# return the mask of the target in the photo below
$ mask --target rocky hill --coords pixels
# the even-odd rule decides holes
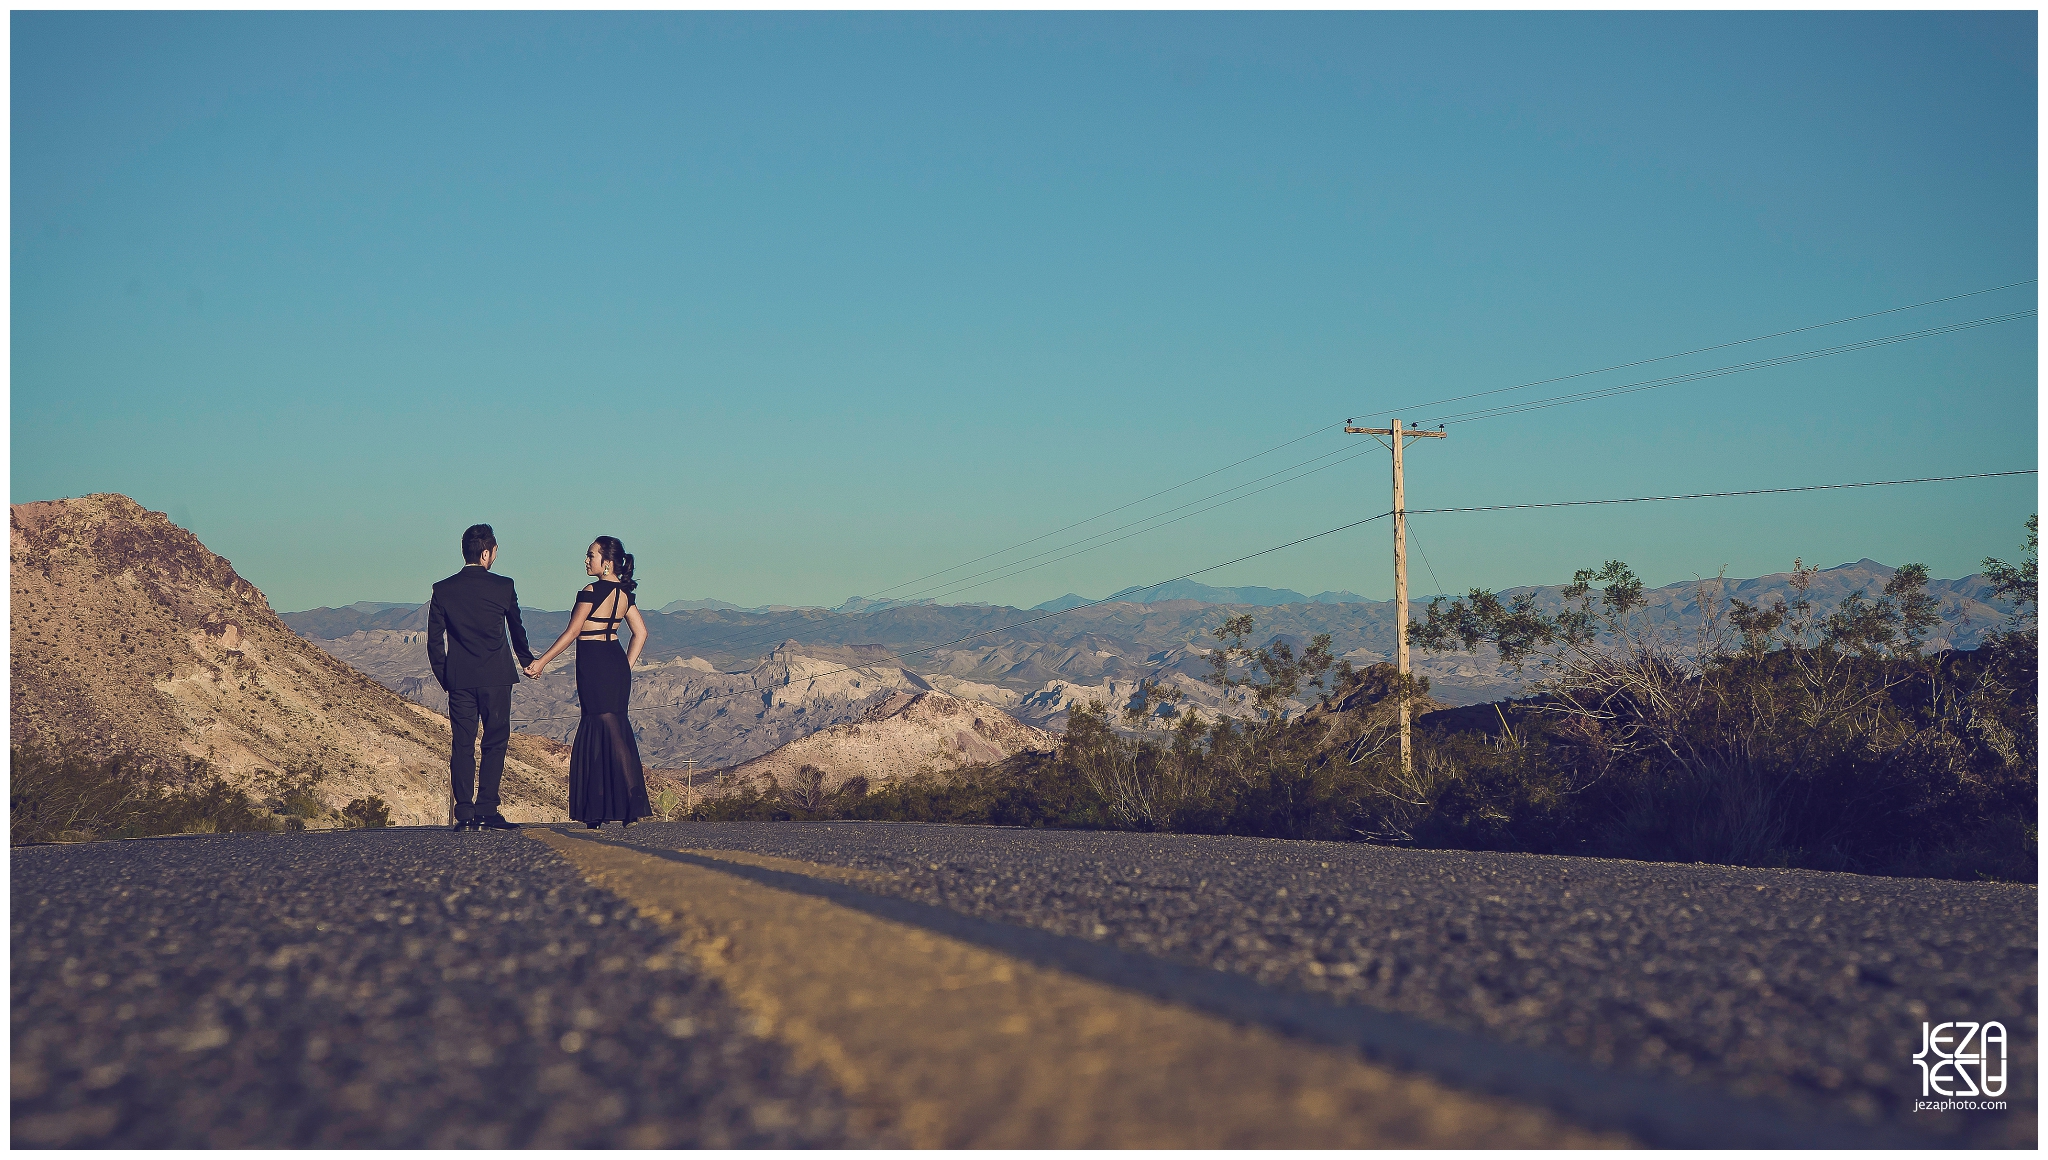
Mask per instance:
[[[1048,751],[1057,747],[1057,735],[1025,725],[995,707],[934,691],[898,691],[889,694],[854,722],[834,725],[789,743],[732,769],[718,786],[723,793],[749,787],[762,792],[772,783],[787,791],[803,792],[801,773],[807,766],[821,771],[817,792],[833,793],[851,778],[862,777],[875,789],[917,774],[943,774],[967,765],[997,762],[1026,750]]]
[[[374,794],[386,800],[396,824],[433,824],[446,820],[449,731],[445,716],[400,697],[301,638],[271,611],[261,592],[184,528],[116,493],[11,507],[11,736],[13,743],[92,753],[128,751],[174,764],[201,758],[236,786],[254,793],[268,773],[295,767],[320,771],[315,793],[332,806]],[[566,750],[542,737],[515,737],[504,786],[506,816],[523,822],[566,816]]]

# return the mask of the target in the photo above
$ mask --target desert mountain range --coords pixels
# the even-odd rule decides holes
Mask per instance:
[[[296,766],[324,771],[314,791],[331,807],[374,794],[384,799],[396,824],[435,824],[447,818],[449,728],[444,717],[395,693],[304,640],[274,614],[260,591],[189,532],[117,493],[11,506],[11,742],[95,755],[124,750],[167,762],[202,759],[235,786],[258,797],[265,775]],[[566,749],[544,738],[515,736],[506,771],[504,814],[517,822],[566,817]]]
[[[1254,614],[1260,641],[1279,637],[1300,649],[1316,633],[1329,632],[1337,651],[1358,666],[1390,660],[1395,638],[1392,602],[1293,602],[1275,605],[1223,605],[1182,598],[1148,603],[1116,601],[1052,614],[990,605],[897,605],[855,614],[808,608],[768,612],[729,608],[687,608],[646,614],[650,638],[642,661],[666,667],[644,679],[665,684],[662,701],[686,700],[741,683],[759,691],[790,681],[795,658],[862,666],[861,683],[812,700],[772,701],[738,712],[731,699],[695,704],[671,722],[652,712],[640,720],[657,763],[690,757],[722,764],[749,760],[805,732],[858,719],[882,690],[929,688],[992,704],[1035,728],[1058,729],[1076,702],[1122,703],[1142,678],[1162,679],[1182,689],[1204,714],[1241,715],[1241,704],[1204,684],[1210,630],[1234,612]],[[410,697],[436,704],[418,634],[425,626],[424,606],[359,606],[286,614],[285,621],[312,641]],[[1465,706],[1517,695],[1526,681],[1485,654],[1418,654],[1414,665],[1443,703]],[[1930,641],[1934,647],[1972,648],[2006,615],[1983,576],[1931,583],[1943,620]],[[1812,594],[1825,607],[1855,590],[1876,594],[1894,569],[1867,559],[1816,574]],[[1690,625],[1699,617],[1699,583],[1687,582],[1650,590],[1650,615],[1670,626]],[[1789,591],[1790,575],[1784,573],[1744,580],[1708,581],[1730,596],[1755,602]],[[573,714],[566,685],[516,693],[534,699],[532,716]],[[549,640],[566,625],[568,613],[526,610],[526,623],[534,640]],[[1565,608],[1562,585],[1509,589],[1506,597],[1530,592],[1547,612]]]

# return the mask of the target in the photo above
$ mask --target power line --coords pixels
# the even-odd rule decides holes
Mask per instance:
[[[1330,424],[1316,429],[1267,449],[1125,504],[977,558],[878,591],[869,595],[867,599],[992,558],[1116,513],[1234,468],[1341,426]]]
[[[1494,505],[1432,509],[1409,509],[1409,515],[1467,513],[1623,504],[1794,493],[1825,490],[1866,488],[1991,478],[2038,474],[2038,468],[1938,477],[1799,486],[1795,487],[1690,494]]]
[[[1419,537],[1416,533],[1415,529],[1412,525],[1407,528],[1409,535],[1415,539],[1417,549],[1425,561],[1425,565],[1438,589],[1437,595],[1446,595],[1447,593],[1436,574]],[[1415,514],[1412,508],[1408,514]]]
[[[1808,351],[1633,383],[1595,389],[1542,399],[1511,403],[1460,413],[1434,416],[1435,421],[1465,423],[1693,382],[1806,361],[1985,326],[1998,324],[2036,315],[2036,310],[2023,311]]]
[[[1357,458],[1370,452],[1370,447],[1349,455],[1345,455],[1331,463],[1305,471],[1262,488],[1226,499],[1203,508],[1178,516],[1173,519],[1142,529],[1103,543],[1089,546],[1052,559],[1007,573],[1001,576],[997,576],[971,587],[977,587],[1007,579],[1041,567],[1056,563],[1129,539],[1170,525],[1192,517],[1212,511],[1224,506],[1299,480]],[[1123,525],[1127,528],[1133,526],[1137,523],[1143,523],[1161,516],[1168,515],[1183,508],[1190,506],[1194,503],[1205,502],[1203,501],[1191,501],[1191,503],[1178,508],[1173,508],[1149,517],[1144,520],[1136,521],[1132,524]],[[953,595],[963,591],[971,590],[971,588],[959,588],[948,591],[945,595]],[[1236,490],[1227,488],[1225,492],[1219,492],[1204,499],[1212,499],[1219,495],[1227,494],[1227,490]],[[1065,546],[1072,547],[1087,542],[1087,540],[1081,540]],[[1246,486],[1251,482],[1259,482],[1257,479],[1239,487]],[[1119,531],[1124,529],[1120,528],[1111,531]],[[1055,549],[1052,551],[1058,551],[1064,549]],[[1031,559],[1036,557],[1028,557],[1025,559]],[[1270,476],[1260,478],[1272,478]],[[1016,561],[1021,564],[1024,561]],[[1328,458],[1326,456],[1317,458]],[[1107,535],[1112,533],[1102,533]],[[1089,537],[1092,539],[1097,537]]]
[[[1257,491],[1249,492],[1224,501],[1212,506],[1217,507],[1254,495],[1308,476],[1358,457],[1356,454],[1345,455],[1351,449],[1348,445],[1337,449],[1254,479],[1180,505],[1139,519],[1101,533],[1059,546],[985,571],[914,594],[914,596],[923,596],[936,591],[941,595],[951,595],[968,589],[964,586],[966,582],[978,579],[1028,561],[1042,557],[1087,543],[1091,540],[1099,539],[1151,521],[1217,498],[1257,483],[1263,482],[1312,463],[1322,460],[1340,456],[1334,463],[1327,463],[1322,466],[1270,485]],[[997,580],[1004,579],[1032,569],[1023,569],[996,578]],[[1032,568],[1040,567],[1058,561],[1054,560],[1048,560],[1041,564],[1032,566]],[[1201,509],[1202,511],[1213,510],[1213,507]],[[1099,544],[1094,547],[1108,546],[1106,544]],[[1121,542],[1118,540],[1112,540],[1107,543]],[[1200,514],[1200,512],[1192,512],[1188,515]],[[1168,526],[1160,523],[1157,527]],[[1147,531],[1156,529],[1148,528],[1142,530]],[[1177,519],[1166,523],[1178,522]],[[1059,559],[1065,559],[1070,557],[1059,557]],[[1094,549],[1090,548],[1083,551],[1089,551]],[[1082,554],[1077,551],[1074,555]],[[1143,534],[1139,532],[1132,535]],[[1120,537],[1126,539],[1131,537]]]
[[[1409,515],[1467,513],[1737,497],[1945,482],[2039,474],[2037,469],[2012,470],[1937,477],[1813,485],[1705,493],[1410,510]],[[807,676],[811,680],[933,652],[1118,599],[1123,600],[1174,583],[1367,524],[1391,515],[1391,511],[1353,521],[1202,568],[1141,588],[1124,591],[1068,609],[1051,612],[942,643],[904,651],[859,665],[848,665]],[[661,705],[630,707],[628,713],[674,707],[747,694],[758,690],[734,690]],[[581,714],[532,719],[514,724],[523,725],[575,719]]]
[[[1945,303],[2036,283],[2037,279],[2028,279],[1994,287],[1836,320],[1698,348],[1680,353],[1644,359],[1593,370],[1458,396],[1429,401],[1394,409],[1398,411],[1407,411],[1470,400],[1635,367],[1791,335]]]

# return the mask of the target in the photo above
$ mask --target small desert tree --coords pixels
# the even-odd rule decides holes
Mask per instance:
[[[1249,613],[1231,617],[1210,633],[1221,645],[1207,654],[1212,671],[1204,680],[1227,692],[1237,688],[1249,689],[1258,717],[1256,725],[1268,731],[1287,720],[1285,705],[1308,688],[1324,688],[1333,667],[1339,668],[1339,680],[1349,673],[1349,663],[1337,662],[1331,651],[1333,637],[1328,633],[1317,634],[1299,657],[1287,641],[1276,638],[1263,647],[1253,648],[1245,642],[1255,628],[1255,618]]]
[[[825,773],[818,766],[802,763],[784,788],[784,800],[796,808],[808,812],[816,812],[824,806],[828,795],[824,792]]]
[[[2037,632],[2038,606],[2038,514],[2030,516],[2026,522],[2025,557],[2016,565],[1987,556],[1982,563],[1986,575],[1992,582],[1996,595],[2011,602],[2015,606],[2008,623],[2013,630],[2032,634]]]

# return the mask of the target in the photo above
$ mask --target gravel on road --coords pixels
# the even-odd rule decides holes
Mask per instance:
[[[286,835],[226,835],[12,850],[12,1142],[19,1147],[847,1146],[877,1142],[848,1138],[842,1097],[816,1074],[802,1073],[673,948],[674,940],[619,899],[592,886],[543,845],[517,834],[392,830]]]
[[[2032,1145],[2036,1129],[2038,908],[2036,888],[1777,870],[1198,836],[835,822],[645,824],[604,837],[658,847],[736,850],[864,870],[860,888],[1249,976],[1263,983],[1427,1018],[1466,1031],[1880,1125],[1890,1122],[1961,1144]],[[1913,1112],[1921,1081],[1912,1060],[1923,1021],[2002,1021],[2011,1033],[2009,1111]]]

